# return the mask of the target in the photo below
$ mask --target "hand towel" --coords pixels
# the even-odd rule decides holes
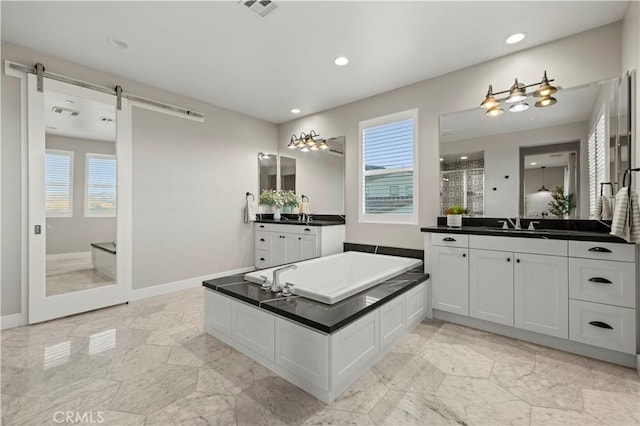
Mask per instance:
[[[602,218],[603,208],[603,198],[602,196],[598,196],[596,197],[595,206],[595,219],[599,219],[598,220]]]
[[[256,221],[256,207],[255,202],[254,200],[250,200],[247,197],[244,212],[244,223],[248,223],[251,222]]]
[[[303,201],[300,206],[300,212],[301,214],[305,213],[308,214],[309,212],[309,203]]]
[[[609,196],[609,202],[611,207],[611,211],[614,212],[615,212],[615,204],[616,206],[615,199],[616,201],[615,195],[611,194],[613,195]],[[612,220],[612,219],[613,218],[609,219]],[[612,215],[613,217],[613,212]]]
[[[630,230],[629,242],[638,243],[640,242],[640,211],[639,198],[637,193],[632,189],[630,199],[630,213],[631,218],[629,226]]]
[[[612,206],[610,202],[610,198],[608,197],[600,197],[601,199],[602,210],[601,215],[601,219],[604,220],[612,220],[613,216],[613,211]]]
[[[627,187],[623,187],[618,192],[616,196],[615,207],[612,222],[610,234],[628,240],[629,236],[629,222],[628,218],[629,210],[629,192]]]

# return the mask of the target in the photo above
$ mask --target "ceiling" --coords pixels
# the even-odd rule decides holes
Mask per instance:
[[[236,1],[214,2],[55,2],[20,2],[2,1],[2,39],[29,48],[276,123],[288,121],[297,117],[289,111],[299,107],[302,116],[327,109],[548,42],[623,19],[628,2],[603,1],[533,2],[518,1],[502,2],[376,2],[280,1],[274,13],[263,18],[240,6]],[[514,32],[526,32],[529,36],[518,45],[506,45],[503,40]],[[108,36],[125,40],[129,47],[123,51],[105,43]],[[334,66],[333,59],[341,55],[347,56],[351,62],[345,67]]]
[[[46,90],[45,95],[45,132],[49,134],[109,142],[116,142],[116,115],[115,106],[102,103],[96,101]],[[65,109],[63,113],[55,112],[61,108]],[[78,114],[71,116],[71,111]]]

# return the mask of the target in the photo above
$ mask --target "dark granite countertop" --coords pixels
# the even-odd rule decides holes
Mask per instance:
[[[116,254],[116,244],[113,242],[105,242],[101,243],[91,243],[91,246],[104,251],[114,254]]]
[[[279,293],[274,294],[269,291],[265,291],[257,284],[245,281],[242,274],[204,281],[203,286],[290,319],[325,333],[332,333],[354,321],[429,278],[429,274],[424,274],[422,265],[414,269],[391,278],[384,282],[339,302],[335,304],[329,305],[299,296],[284,297]]]
[[[260,220],[256,220],[255,223],[280,224],[288,225],[309,226],[327,226],[344,225],[345,223],[344,221],[324,220],[314,220],[309,223],[301,222],[296,221],[298,220],[283,220],[265,219]]]
[[[422,227],[421,232],[462,234],[479,235],[504,236],[513,237],[532,238],[564,240],[586,241],[620,243],[627,243],[624,239],[602,232],[579,231],[562,229],[539,229],[531,231],[525,229],[519,230],[477,226],[464,226],[460,228],[452,228],[445,226]]]

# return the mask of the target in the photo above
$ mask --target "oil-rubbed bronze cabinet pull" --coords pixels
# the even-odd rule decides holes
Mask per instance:
[[[312,230],[309,228],[305,228],[304,231],[310,232]]]
[[[464,253],[463,252],[462,257],[466,257],[466,253]]]
[[[608,324],[604,322],[598,321],[590,321],[589,324],[596,327],[613,330],[613,327]]]
[[[260,258],[260,261],[265,261],[265,259],[264,258]]]
[[[447,237],[442,239],[444,240],[442,241],[449,242],[454,242],[457,240],[451,237]]]
[[[591,252],[606,253],[612,253],[611,250],[608,249],[604,247],[593,247],[587,250]]]
[[[262,238],[261,237],[260,242],[265,242],[265,240],[266,239]]]
[[[588,279],[589,282],[599,283],[606,284],[612,284],[612,281],[609,280],[605,278],[599,277],[593,277]]]

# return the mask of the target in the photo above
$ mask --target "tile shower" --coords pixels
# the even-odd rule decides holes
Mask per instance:
[[[440,178],[440,213],[443,215],[447,208],[456,205],[461,205],[467,207],[469,215],[484,215],[484,159],[476,160],[446,161],[441,163]]]

